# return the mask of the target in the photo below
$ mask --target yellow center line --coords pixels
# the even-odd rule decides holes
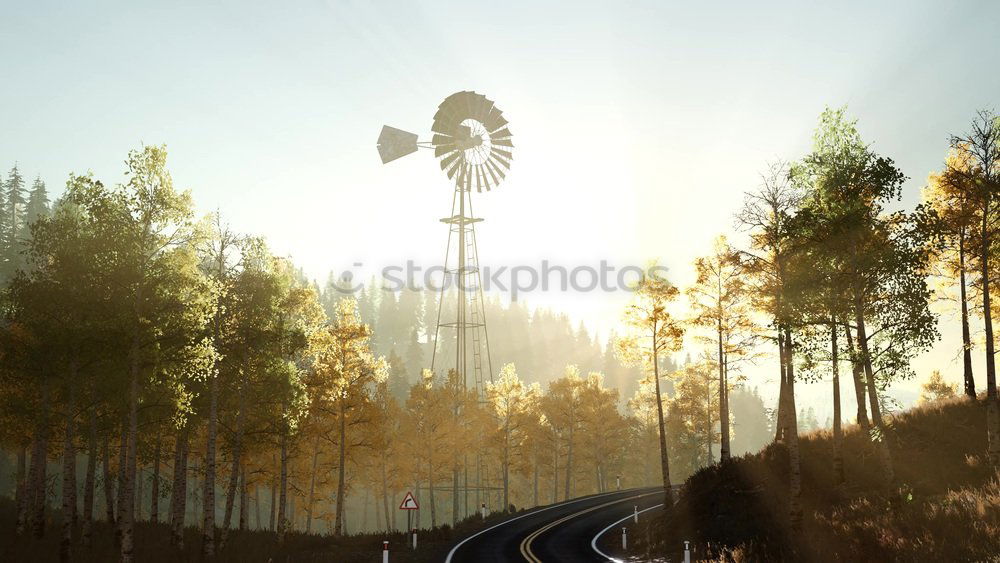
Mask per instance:
[[[540,559],[534,554],[531,548],[531,544],[534,540],[547,531],[560,524],[577,517],[590,512],[616,504],[644,497],[658,494],[662,494],[661,490],[656,492],[647,493],[616,500],[588,508],[571,514],[550,523],[536,530],[527,536],[520,544],[520,552],[525,559],[531,563],[542,563]]]

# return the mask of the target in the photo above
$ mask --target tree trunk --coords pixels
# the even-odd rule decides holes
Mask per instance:
[[[990,197],[987,193],[981,224],[981,241],[982,245],[980,258],[985,339],[987,402],[986,408],[987,422],[988,454],[990,462],[993,467],[1000,467],[1000,399],[997,392],[995,369],[995,348],[993,337],[992,316],[990,298],[990,278],[989,268],[990,238],[987,226],[990,214]]]
[[[838,489],[842,489],[845,482],[843,451],[843,442],[840,383],[839,372],[839,360],[838,356],[839,350],[837,339],[838,333],[836,319],[830,324],[831,338],[831,348],[833,391],[833,466]]]
[[[204,466],[205,472],[203,495],[203,536],[202,553],[205,558],[213,558],[215,551],[215,501],[216,465],[217,420],[218,414],[218,373],[211,377],[210,386],[209,409],[207,425],[207,439]],[[227,506],[229,510],[231,517],[231,506]]]
[[[310,478],[310,484],[307,508],[307,517],[305,530],[307,534],[311,533],[311,527],[313,516],[313,511],[316,479],[318,463],[319,447],[319,435],[317,434],[314,443],[314,448]]]
[[[24,533],[27,512],[28,508],[27,497],[27,448],[22,444],[18,446],[17,457],[16,490],[15,488],[15,504],[17,513],[16,518],[16,534],[20,535]]]
[[[255,483],[254,490],[254,498],[255,520],[255,530],[261,530],[260,505],[260,498],[259,493],[260,485]]]
[[[781,328],[779,326],[777,338],[779,357],[780,374],[779,383],[779,394],[775,419],[775,442],[784,442],[785,438],[785,431],[788,425],[787,416],[788,407],[787,404],[787,369],[786,349],[784,335]]]
[[[720,461],[724,463],[730,459],[730,440],[729,423],[728,388],[723,347],[723,330],[721,317],[722,313],[720,310],[717,330],[718,342],[719,383],[720,435]]]
[[[505,437],[504,441],[502,465],[503,475],[503,511],[507,511],[509,507],[509,463],[510,435],[509,422],[505,424]]]
[[[150,522],[156,525],[159,521],[159,507],[160,485],[160,470],[162,450],[162,433],[157,433],[154,450],[153,469],[151,488],[151,497]]]
[[[559,468],[558,464],[559,458],[559,444],[558,435],[553,427],[554,448],[553,449],[553,472],[552,476],[553,480],[552,505],[558,502],[558,482]]]
[[[894,472],[891,454],[888,448],[886,429],[881,412],[875,384],[870,355],[867,343],[868,339],[860,302],[857,302],[855,311],[861,357],[864,370],[871,409],[873,426],[877,429],[873,440],[881,465],[886,486],[891,486],[894,480]]]
[[[434,481],[433,460],[429,456],[428,463],[428,471],[429,483],[428,487],[430,510],[431,528],[435,528],[437,520],[434,487]]]
[[[125,508],[119,519],[121,526],[121,563],[132,563],[134,559],[134,531],[135,485],[137,454],[138,413],[140,364],[138,336],[134,336],[132,347],[130,373],[127,447],[125,461],[125,473],[124,488],[119,495],[124,498],[124,503],[118,503]]]
[[[383,511],[386,529],[387,531],[392,530],[391,522],[389,497],[387,487],[388,484],[387,479],[387,475],[386,464],[383,462],[381,469],[382,485],[382,493]]]
[[[110,440],[109,435],[112,429],[108,429],[108,433],[104,436],[102,451],[102,464],[103,486],[105,504],[106,520],[111,526],[116,528],[115,498],[114,479],[111,472],[110,465]]]
[[[245,468],[241,468],[240,487],[240,501],[239,524],[239,530],[242,531],[246,530],[248,517],[248,493],[246,479],[246,472]]]
[[[959,234],[959,272],[963,350],[963,373],[964,389],[967,396],[972,399],[976,399],[975,385],[971,355],[971,342],[966,283],[965,258],[965,231],[963,227]]]
[[[278,470],[278,465],[275,457],[272,453],[272,467],[277,471],[272,476],[270,491],[269,520],[268,530],[272,531],[276,531],[277,490],[280,470]]]
[[[857,350],[854,345],[851,331],[849,325],[844,327],[852,369],[852,373],[857,405],[857,421],[865,434],[870,434],[871,425],[867,414],[866,397],[866,390],[865,383],[862,376],[862,369],[858,355]]]
[[[288,455],[287,440],[288,429],[284,428],[280,438],[280,468],[279,472],[280,476],[277,521],[277,526],[278,542],[283,544],[287,527],[286,515]]]
[[[122,521],[124,512],[126,471],[127,463],[127,427],[128,429],[127,417],[123,417],[122,423],[119,435],[119,448],[117,460],[116,489],[116,506],[115,510],[117,526],[115,530],[116,534],[116,546],[121,546]]]
[[[533,506],[539,506],[539,477],[538,448],[536,443],[534,448],[533,471]]]
[[[574,436],[575,418],[575,414],[572,409],[574,408],[571,404],[570,408],[571,410],[568,425],[568,443],[567,458],[565,470],[564,489],[564,500],[569,500],[571,492],[572,469],[573,455]],[[658,381],[657,388],[658,390]]]
[[[245,401],[244,383],[241,378],[239,389],[239,402],[233,446],[231,472],[226,498],[226,505],[220,542],[220,549],[225,546],[228,539],[228,533],[230,528],[238,479],[241,473],[240,469],[241,465],[243,429],[246,406]]]
[[[799,444],[797,432],[797,419],[794,390],[794,347],[790,329],[786,327],[785,332],[787,392],[786,441],[789,454],[789,506],[790,524],[793,531],[801,531],[802,519],[801,492],[801,470]]]
[[[175,442],[170,510],[171,543],[181,550],[184,546],[184,523],[186,514],[187,486],[188,441],[190,422],[186,422],[178,433]]]
[[[43,386],[42,395],[42,402],[36,425],[26,494],[28,505],[28,509],[26,518],[30,523],[33,535],[37,538],[44,537],[45,521],[45,512],[47,496],[47,483],[46,468],[48,448],[48,390]]]
[[[64,431],[62,479],[62,534],[59,551],[60,561],[69,561],[74,529],[76,523],[76,455],[74,439],[75,433],[75,393],[72,386],[76,378],[76,367],[70,366],[70,388],[68,393]]]
[[[83,522],[82,529],[82,543],[86,546],[91,546],[92,536],[96,471],[97,459],[99,454],[97,450],[97,426],[96,409],[92,406],[89,411],[88,456],[84,490]]]
[[[665,424],[663,408],[661,396],[659,372],[658,369],[658,355],[656,335],[656,331],[654,328],[653,337],[653,362],[655,385],[655,397],[657,405],[657,410],[659,433],[659,440],[661,464],[661,469],[664,491],[664,506],[671,507],[675,499],[670,480]]]
[[[346,410],[345,399],[342,395],[339,399],[339,423],[338,466],[337,501],[337,509],[335,519],[335,536],[341,536],[343,531],[343,519],[345,500],[345,487],[346,439]]]

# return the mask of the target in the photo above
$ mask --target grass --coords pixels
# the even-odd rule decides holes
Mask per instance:
[[[833,468],[831,431],[821,431],[800,437],[801,456],[803,520],[801,533],[792,533],[787,516],[788,450],[773,444],[761,452],[700,470],[687,481],[677,505],[653,519],[635,536],[634,552],[680,559],[684,540],[691,541],[696,560],[743,561],[983,561],[1000,557],[1000,487],[986,461],[985,407],[980,403],[960,399],[930,404],[893,416],[886,438],[893,458],[896,479],[890,487],[883,482],[875,453],[858,427],[845,428],[844,457],[847,486],[838,491]]]
[[[472,533],[488,524],[506,517],[501,514],[492,514],[484,521],[476,515],[460,523],[453,529],[448,524],[431,530],[422,530],[418,537],[418,551],[410,549],[410,536],[401,532],[360,534],[340,538],[293,532],[287,534],[284,545],[278,545],[276,533],[267,531],[231,531],[227,546],[210,561],[221,563],[252,562],[273,563],[382,562],[382,540],[390,540],[390,561],[416,563],[441,561],[456,539]],[[14,504],[11,499],[0,499],[0,561],[40,563],[59,560],[58,554],[61,512],[52,510],[46,527],[46,535],[41,539],[14,536],[15,521]],[[183,561],[200,561],[201,531],[189,526],[185,531],[185,550],[177,549],[169,544],[169,528],[164,524],[153,525],[147,522],[137,522],[135,529],[135,560],[144,563]],[[118,560],[118,550],[114,542],[114,531],[105,521],[95,522],[93,544],[84,548],[77,539],[72,554],[72,562],[105,562]]]

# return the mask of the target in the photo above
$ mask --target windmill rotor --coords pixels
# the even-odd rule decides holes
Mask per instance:
[[[489,191],[503,180],[510,167],[513,145],[511,132],[507,126],[508,122],[493,101],[473,91],[461,91],[448,96],[438,107],[431,129],[433,134],[430,143],[418,143],[417,135],[388,126],[384,126],[378,140],[378,149],[382,162],[386,163],[416,151],[420,147],[433,148],[442,170],[459,188],[470,192],[473,186],[478,191]]]

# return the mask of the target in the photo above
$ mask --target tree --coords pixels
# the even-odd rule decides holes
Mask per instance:
[[[45,184],[40,177],[36,177],[28,196],[24,214],[25,220],[23,237],[27,238],[30,234],[30,225],[42,217],[48,216],[50,212],[49,207],[49,201]]]
[[[523,427],[535,401],[540,393],[540,387],[536,384],[529,386],[524,384],[518,376],[514,364],[506,364],[501,368],[498,380],[494,382],[488,382],[486,388],[486,399],[492,408],[497,421],[497,430],[501,445],[501,456],[503,491],[503,505],[505,511],[510,505],[510,469],[513,457],[521,454],[521,450],[525,442]]]
[[[4,266],[4,273],[10,278],[22,265],[21,251],[22,247],[21,240],[25,226],[25,195],[24,180],[16,164],[9,171],[7,180],[3,188],[6,206],[3,210],[5,231],[0,234],[0,240],[4,252],[2,258]]]
[[[778,351],[779,365],[779,393],[775,439],[786,441],[789,453],[789,517],[794,530],[801,525],[801,471],[798,442],[794,387],[794,353],[789,302],[789,269],[795,242],[795,229],[793,221],[802,200],[801,190],[791,182],[790,168],[785,162],[776,162],[763,174],[760,189],[746,194],[743,207],[737,216],[737,224],[750,235],[751,250],[744,252],[745,271],[753,283],[756,308],[771,319]]]
[[[992,322],[990,257],[992,252],[992,243],[995,217],[994,204],[1000,194],[1000,116],[981,110],[974,119],[969,132],[951,137],[951,149],[960,153],[963,157],[946,164],[949,173],[964,180],[971,188],[979,218],[978,233],[980,278],[985,339],[987,404],[987,424],[988,450],[991,464],[995,467],[1000,466],[1000,397],[997,392],[995,358],[995,347]]]
[[[976,233],[978,211],[974,184],[970,180],[972,175],[969,151],[962,149],[949,151],[943,171],[930,174],[928,184],[922,191],[923,201],[935,215],[934,227],[940,243],[934,247],[933,262],[940,270],[944,278],[957,281],[961,316],[963,369],[964,393],[972,399],[976,398],[975,385],[971,354],[972,348],[967,290],[967,276],[973,273],[969,254],[976,255],[973,246]]]
[[[337,306],[336,316],[328,330],[322,336],[323,344],[316,362],[316,377],[325,380],[324,392],[314,400],[330,405],[330,413],[335,415],[337,420],[338,450],[337,510],[333,533],[340,536],[343,532],[343,520],[346,486],[345,475],[348,450],[347,433],[348,417],[359,410],[370,386],[387,379],[388,365],[383,357],[375,358],[370,349],[371,329],[361,321],[356,300],[343,298]]]
[[[939,370],[934,370],[931,374],[926,382],[921,385],[921,389],[920,402],[924,403],[953,398],[957,393],[957,385],[945,382]]]
[[[691,301],[693,317],[688,322],[693,326],[708,329],[713,336],[707,339],[715,345],[718,376],[721,437],[720,448],[720,458],[722,462],[729,461],[731,454],[730,438],[729,379],[730,366],[741,359],[751,355],[757,334],[749,299],[749,288],[746,282],[740,253],[730,248],[724,236],[716,240],[714,253],[710,256],[696,259],[694,264],[697,277],[694,285],[686,290]]]
[[[636,296],[634,302],[626,308],[625,322],[633,332],[619,341],[618,352],[626,363],[642,362],[647,368],[651,367],[655,390],[659,433],[661,470],[663,480],[665,505],[675,498],[671,487],[666,435],[664,426],[663,403],[661,399],[659,364],[661,355],[676,351],[680,348],[684,330],[667,310],[668,304],[675,300],[679,293],[677,289],[651,267],[644,273],[634,288]]]

